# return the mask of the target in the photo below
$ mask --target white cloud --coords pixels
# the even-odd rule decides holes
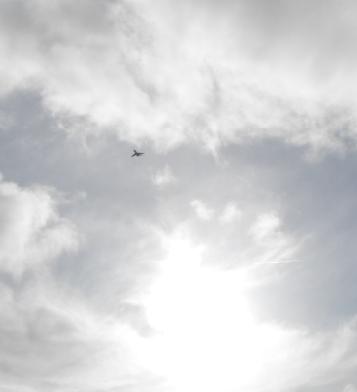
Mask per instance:
[[[0,358],[2,365],[0,369],[0,390],[6,385],[12,386],[34,388],[30,390],[39,390],[45,383],[50,391],[75,389],[81,391],[95,390],[108,388],[126,383],[132,371],[136,371],[137,377],[133,384],[140,382],[139,366],[131,362],[132,356],[135,352],[138,339],[135,333],[114,317],[108,315],[104,317],[95,313],[82,301],[63,290],[59,290],[49,276],[42,276],[42,279],[37,280],[15,292],[1,283],[0,288],[1,297],[0,302],[1,315],[0,340]]]
[[[190,202],[191,205],[195,212],[198,218],[205,221],[208,221],[212,219],[214,214],[214,210],[206,205],[203,201],[197,199]]]
[[[162,170],[158,170],[153,177],[153,183],[159,187],[163,187],[176,181],[176,178],[173,173],[170,167],[171,166],[166,165]]]
[[[171,157],[182,167],[174,198],[157,198],[155,192],[177,180],[169,165],[156,172],[133,168],[125,157],[113,168],[113,157],[120,155],[114,146],[82,159],[58,159],[65,146],[60,145],[51,163],[36,177],[56,179],[54,173],[63,174],[73,163],[79,163],[73,176],[57,180],[73,191],[72,223],[61,215],[57,194],[44,186],[27,187],[0,179],[0,389],[48,391],[168,391],[173,375],[185,384],[182,390],[251,390],[261,392],[297,390],[330,383],[343,392],[354,392],[357,332],[355,321],[340,321],[344,327],[318,331],[296,329],[285,319],[287,307],[300,319],[306,307],[322,303],[314,293],[326,293],[322,277],[328,277],[328,292],[339,289],[330,284],[333,268],[344,270],[332,260],[341,248],[325,250],[320,239],[304,253],[315,260],[312,272],[301,263],[298,276],[289,268],[265,268],[260,265],[295,261],[301,235],[320,230],[325,221],[316,226],[304,221],[314,219],[312,194],[306,190],[314,181],[293,164],[266,176],[259,157],[250,170],[253,186],[233,180],[245,178],[245,156],[234,161],[232,167],[213,169],[202,156],[183,161],[192,150],[180,150]],[[219,145],[272,136],[291,143],[317,148],[338,148],[349,138],[355,140],[356,76],[354,3],[349,1],[302,2],[210,0],[105,1],[87,0],[21,1],[0,1],[0,87],[2,94],[29,88],[41,94],[44,105],[68,132],[86,135],[113,133],[129,143],[140,139],[163,149],[188,141],[214,149]],[[161,323],[169,325],[172,340],[162,346],[161,385],[151,371],[159,354],[145,304],[148,287],[155,289],[155,278],[159,278],[158,303],[165,303],[158,315]],[[259,300],[252,329],[243,315],[250,314],[250,289],[263,286],[273,276],[272,296],[285,299],[269,320],[279,317],[279,322],[267,324],[259,318]],[[340,206],[354,204],[339,202],[334,214],[327,214],[329,238],[353,237]],[[183,240],[168,236],[171,240],[166,259],[155,234],[165,227],[165,235],[183,219],[191,230]],[[78,246],[78,226],[88,237],[87,247],[71,259],[63,256]],[[353,312],[354,306],[352,285],[339,298],[347,297],[341,312]],[[255,276],[250,280],[234,280],[240,267]],[[254,367],[255,359],[262,370],[261,377],[251,377],[246,366]],[[331,301],[328,311],[335,322],[341,317]],[[235,201],[218,208],[212,208],[230,196]],[[298,181],[302,189],[293,199],[289,198]],[[349,262],[346,274],[336,276],[339,284],[352,269]],[[286,188],[286,172],[295,173]],[[160,276],[158,259],[168,274]],[[149,179],[157,188],[144,189]],[[19,168],[19,179],[30,175]],[[283,204],[284,216],[274,211]],[[218,355],[205,355],[207,347]],[[332,225],[342,229],[337,237]],[[70,147],[64,157],[75,155]],[[199,198],[212,192],[213,199]],[[11,123],[0,118],[1,127]],[[241,298],[247,309],[237,306]],[[78,186],[78,173],[85,176]],[[294,280],[291,292],[285,288]],[[335,183],[341,190],[346,182]],[[190,376],[198,384],[189,385]],[[315,323],[320,314],[311,317]]]
[[[248,236],[246,245],[247,249],[245,257],[256,266],[263,265],[269,265],[298,262],[297,255],[303,241],[303,239],[294,238],[291,234],[282,228],[281,220],[277,212],[273,211],[259,213],[248,226],[247,231]]]
[[[168,389],[193,391],[198,390],[216,391],[218,387],[224,392],[242,388],[259,392],[271,392],[279,390],[289,390],[316,385],[326,385],[344,382],[346,377],[346,369],[354,369],[356,359],[355,348],[357,343],[356,320],[350,320],[343,325],[332,330],[314,332],[273,322],[267,323],[255,317],[252,311],[248,288],[252,282],[256,283],[255,271],[243,268],[232,271],[222,268],[209,266],[203,263],[205,251],[203,244],[193,241],[190,231],[178,230],[170,236],[164,235],[164,243],[168,251],[151,286],[152,292],[144,300],[149,320],[160,333],[154,336],[148,342],[146,365],[168,381]],[[207,357],[206,346],[209,346],[212,354]]]
[[[227,203],[227,204],[224,208],[219,218],[220,222],[223,223],[230,223],[237,219],[239,219],[242,213],[235,204],[231,202],[232,203]]]
[[[222,143],[243,141],[251,138],[276,137],[290,143],[309,146],[318,150],[322,148],[336,149],[345,145],[347,139],[356,140],[356,122],[355,109],[357,105],[355,40],[357,29],[353,16],[357,5],[351,0],[320,2],[272,2],[267,6],[258,1],[226,1],[219,7],[210,0],[174,2],[162,0],[154,3],[114,1],[99,4],[94,1],[79,2],[55,1],[50,4],[37,0],[28,5],[26,1],[2,2],[0,6],[1,24],[0,55],[3,60],[0,70],[2,93],[18,88],[34,88],[42,94],[44,104],[70,130],[77,132],[110,132],[131,143],[145,138],[158,147],[165,148],[186,141],[196,141],[214,149]]]
[[[343,390],[343,392],[356,392],[357,390],[357,388],[353,385],[352,384],[348,384],[348,386],[347,384]]]
[[[269,213],[264,213],[258,216],[258,217],[250,229],[250,233],[257,241],[267,239],[265,238],[270,237],[275,234],[278,230],[280,226],[280,220],[276,213],[272,212],[267,212]]]
[[[43,187],[23,188],[13,183],[0,181],[0,269],[19,276],[27,268],[51,259],[66,251],[75,249],[78,241],[78,236],[72,224],[59,216],[56,210],[56,199],[54,193]]]
[[[45,389],[50,391],[89,390],[108,389],[121,385],[139,385],[150,381],[141,371],[137,353],[139,349],[140,337],[130,321],[133,315],[117,317],[109,312],[101,314],[95,310],[93,304],[87,298],[83,298],[78,291],[81,279],[77,278],[74,265],[70,266],[76,281],[74,288],[65,277],[66,262],[64,257],[59,264],[50,263],[66,252],[75,251],[78,245],[79,235],[73,223],[60,215],[58,209],[63,198],[52,189],[41,186],[24,187],[1,179],[0,184],[0,369],[0,390],[32,391]],[[150,389],[144,385],[140,389],[145,391]]]

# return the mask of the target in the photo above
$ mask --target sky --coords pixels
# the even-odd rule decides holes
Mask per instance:
[[[356,4],[353,0],[124,0],[0,0],[0,392],[357,392],[357,243],[357,182],[357,39]],[[144,156],[131,158],[133,149],[144,152]]]

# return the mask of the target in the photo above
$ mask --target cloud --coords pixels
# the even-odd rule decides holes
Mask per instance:
[[[250,231],[255,240],[260,241],[258,240],[263,240],[275,234],[280,226],[280,221],[275,213],[265,213],[260,215],[250,229]]]
[[[1,91],[5,94],[16,89],[31,88],[41,94],[44,105],[69,132],[92,134],[110,133],[132,143],[147,139],[160,150],[193,140],[212,150],[228,143],[271,137],[315,150],[346,148],[348,140],[355,146],[355,110],[357,103],[354,39],[357,29],[353,16],[356,6],[353,1],[345,0],[343,6],[336,0],[294,3],[273,1],[268,6],[260,1],[226,1],[219,7],[210,0],[184,1],[179,4],[164,0],[149,4],[145,2],[105,1],[100,8],[95,1],[54,1],[50,5],[40,0],[31,3],[31,9],[26,1],[1,3],[1,56],[4,60],[0,70],[2,78]]]
[[[173,316],[165,321],[179,320],[189,326],[186,332],[191,340],[169,342],[174,349],[164,358],[166,366],[174,366],[180,358],[184,374],[190,375],[189,363],[203,354],[195,347],[190,348],[194,355],[187,357],[188,346],[197,333],[199,343],[205,348],[211,342],[209,333],[215,334],[215,324],[232,332],[233,343],[226,339],[224,345],[214,342],[214,349],[219,353],[227,353],[228,357],[218,356],[198,365],[199,371],[195,376],[195,386],[216,387],[217,379],[212,370],[212,378],[208,377],[205,366],[211,369],[214,364],[226,363],[228,367],[220,372],[226,377],[219,390],[225,391],[241,385],[242,380],[237,373],[236,362],[229,362],[229,358],[239,358],[242,370],[252,357],[243,358],[234,342],[252,342],[256,345],[261,340],[243,335],[234,335],[235,329],[228,322],[237,304],[234,290],[241,288],[235,280],[235,272],[218,263],[200,277],[200,269],[191,269],[205,253],[190,231],[178,238],[157,227],[141,234],[143,220],[138,219],[138,227],[132,228],[115,215],[106,201],[103,209],[80,205],[86,212],[83,223],[76,214],[76,222],[87,237],[86,252],[69,261],[70,277],[63,272],[65,261],[58,261],[56,265],[49,263],[50,273],[44,273],[45,268],[13,288],[0,279],[0,306],[2,310],[0,320],[1,382],[18,390],[31,387],[37,391],[70,391],[74,388],[80,391],[109,391],[119,389],[131,391],[167,391],[175,382],[176,367],[174,375],[157,368],[158,358],[158,337],[148,319],[145,304],[147,289],[155,288],[155,278],[161,278],[157,270],[149,286],[141,287],[142,277],[159,264],[167,268],[171,280],[162,282],[164,291],[160,292],[159,299],[165,301]],[[277,323],[260,323],[253,331],[261,337],[266,333],[272,339],[263,339],[267,353],[274,353],[264,365],[259,378],[249,378],[245,387],[253,388],[259,392],[267,392],[327,383],[343,383],[349,368],[353,369],[355,358],[356,330],[354,321],[344,323],[344,327],[318,333],[304,331]],[[237,226],[242,224],[253,229],[250,239],[252,252],[259,246],[275,251],[284,244],[289,246],[292,240],[285,231],[285,222],[277,210],[269,209],[256,211],[257,205],[252,205],[253,213],[240,201],[244,215],[230,224],[237,240]],[[201,322],[192,328],[190,322],[179,317],[187,308],[181,305],[195,306],[195,300],[207,300],[202,307],[205,320],[212,320],[212,327],[203,330],[199,312],[191,314]],[[166,233],[169,255],[149,254],[154,245],[149,238],[155,230]],[[33,189],[2,181],[8,186],[8,194],[14,198],[19,193],[32,194]],[[139,262],[138,257],[149,257],[154,265]],[[210,311],[213,305],[215,312],[226,312],[218,320]],[[203,201],[197,199],[195,205],[210,210]],[[173,270],[169,268],[171,260],[178,262]],[[38,200],[42,200],[42,194],[35,187]],[[220,296],[211,287],[221,287]],[[121,198],[122,208],[130,202]],[[57,211],[54,194],[52,210]],[[182,336],[182,330],[174,329],[178,336]],[[186,293],[196,293],[192,299]],[[116,197],[112,204],[118,205]]]
[[[78,242],[78,235],[73,225],[68,220],[61,218],[58,214],[56,206],[57,202],[55,195],[51,190],[40,186],[28,188],[23,188],[13,183],[2,180],[0,184],[0,238],[0,270],[19,276],[27,269],[57,257],[62,253],[76,249]]]
[[[230,202],[232,203],[227,203],[227,204],[224,208],[224,209],[219,218],[220,222],[223,223],[230,223],[234,221],[235,219],[239,219],[242,213],[237,207],[234,203]]]
[[[157,171],[153,177],[153,183],[159,187],[163,187],[176,181],[176,178],[173,173],[170,167],[171,166],[166,165],[163,169]]]
[[[228,391],[244,386],[246,390],[265,392],[280,390],[306,390],[310,387],[337,385],[343,386],[350,375],[353,382],[356,361],[355,348],[357,341],[356,319],[354,318],[333,329],[315,332],[302,328],[296,328],[275,322],[258,322],[250,304],[249,288],[251,283],[256,284],[256,271],[244,267],[229,271],[222,266],[209,266],[204,263],[205,256],[204,245],[192,239],[190,232],[181,228],[170,236],[163,234],[168,253],[163,260],[150,288],[149,295],[145,298],[148,317],[154,328],[159,331],[148,344],[152,351],[149,351],[147,366],[154,371],[168,378],[168,387],[189,390],[202,389],[216,391],[219,384],[221,390]],[[208,344],[210,348],[209,355],[205,349]]]
[[[214,214],[214,210],[213,209],[208,207],[203,201],[199,200],[195,200],[191,201],[190,205],[191,205],[195,212],[198,218],[205,221],[208,221],[212,219]]]
[[[318,152],[354,148],[356,112],[355,4],[350,1],[229,1],[119,1],[73,1],[15,0],[0,3],[0,86],[1,166],[8,180],[0,179],[0,389],[31,392],[168,391],[179,374],[193,375],[199,385],[184,385],[183,390],[228,390],[332,392],[356,389],[355,255],[356,221],[350,211],[356,211],[355,154],[329,155],[318,164],[302,160],[299,145]],[[157,300],[166,302],[160,320],[170,325],[175,339],[162,347],[164,367],[157,366],[159,335],[148,317],[147,294],[161,279],[159,267],[168,268],[169,281],[162,280]],[[245,320],[237,310],[241,293],[256,321],[254,328],[244,330]],[[130,143],[142,143],[147,153],[143,162],[129,160]],[[225,166],[219,166],[209,154],[197,152],[197,145],[215,152],[224,147]],[[252,362],[264,369],[245,386],[239,385],[249,372],[242,371]],[[85,155],[61,130],[78,137],[90,147]],[[189,228],[183,242],[171,234],[182,224]],[[223,384],[218,385],[214,366],[224,363]],[[253,348],[271,353],[264,363],[264,354],[255,358]],[[54,187],[70,195],[64,204]],[[165,234],[171,247],[167,253],[160,234]],[[184,144],[169,154],[154,154],[175,147]],[[242,270],[246,279],[234,280]],[[164,373],[169,364],[173,373]],[[208,349],[219,355],[206,355]],[[115,138],[128,143],[114,143]],[[197,266],[201,260],[204,273]]]
[[[70,390],[74,388],[81,390],[107,389],[125,383],[130,377],[130,370],[139,367],[130,363],[131,352],[135,349],[135,336],[121,323],[113,317],[100,318],[85,305],[65,292],[60,292],[49,276],[41,279],[33,279],[20,289],[14,290],[1,283],[0,288],[2,295],[0,303],[1,311],[0,345],[1,349],[0,387],[8,385],[20,389],[26,387],[41,391]],[[135,380],[140,383],[140,376]]]
[[[112,294],[112,284],[119,285],[112,264],[110,272],[111,280],[105,274],[108,291],[102,290],[100,270],[105,268],[97,254],[93,254],[96,264],[92,263],[88,256],[81,266],[79,258],[87,256],[79,246],[79,226],[59,213],[63,197],[53,189],[43,186],[21,186],[13,182],[1,180],[0,185],[0,346],[0,389],[24,391],[70,391],[74,389],[81,391],[109,390],[113,388],[135,388],[146,391],[152,390],[152,385],[159,386],[158,380],[143,371],[139,358],[141,340],[151,332],[142,309],[136,304],[134,296],[129,302],[129,295],[117,295],[111,306],[103,306],[103,295]],[[86,262],[96,280],[95,286],[100,292],[102,311],[98,310],[93,296],[85,298],[81,291],[81,281],[86,272],[84,266]],[[135,248],[140,255],[140,247],[146,246],[141,239]],[[65,269],[70,263],[71,277],[66,274]],[[83,230],[82,235],[87,236],[90,232]],[[123,283],[129,279],[124,276]],[[126,273],[122,267],[121,274]]]
[[[348,386],[347,384],[343,390],[343,392],[356,392],[356,390],[357,390],[355,386],[351,384],[348,384]]]

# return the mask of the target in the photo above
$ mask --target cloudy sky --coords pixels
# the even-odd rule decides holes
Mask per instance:
[[[357,180],[357,3],[352,0],[51,0],[0,0],[0,392],[357,392]],[[146,153],[141,158],[130,158],[133,148]]]

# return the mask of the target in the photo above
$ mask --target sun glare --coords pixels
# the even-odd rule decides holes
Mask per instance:
[[[154,284],[146,302],[146,310],[149,321],[156,333],[150,340],[151,348],[149,358],[151,367],[166,378],[174,391],[182,392],[199,391],[229,391],[240,386],[248,386],[260,374],[268,357],[274,352],[279,341],[279,334],[273,329],[258,324],[255,320],[244,292],[249,280],[244,271],[226,271],[202,265],[203,247],[194,246],[182,233],[166,240],[168,254],[162,265],[160,273]]]

